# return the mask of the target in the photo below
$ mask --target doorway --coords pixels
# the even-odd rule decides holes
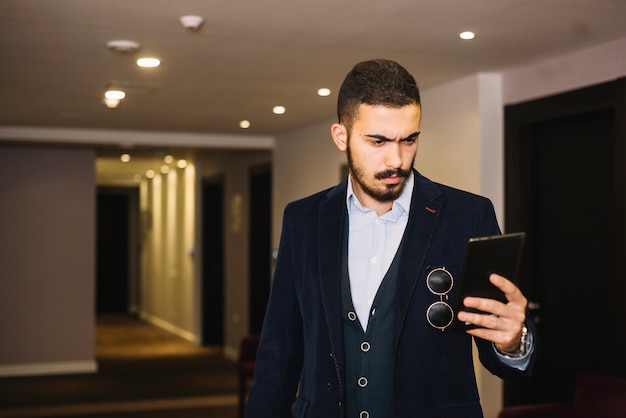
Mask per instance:
[[[250,315],[249,320],[251,334],[260,333],[269,297],[272,266],[272,254],[271,247],[272,209],[271,205],[272,187],[271,165],[266,164],[250,168],[249,180],[250,210],[250,224],[249,253],[250,257],[249,282],[249,297]]]
[[[202,189],[202,310],[202,337],[203,345],[211,345],[222,346],[224,342],[224,212],[224,176],[216,176],[203,180]]]
[[[136,313],[138,306],[138,232],[139,192],[137,188],[129,187],[97,187],[97,246],[96,269],[96,310],[97,314],[108,313]]]
[[[626,267],[626,79],[612,82],[508,107],[505,111],[505,136],[506,231],[527,231],[527,240],[524,258],[520,267],[520,286],[528,298],[542,344],[541,354],[532,379],[505,382],[505,405],[572,401],[577,374],[585,373],[626,376],[626,363],[624,359],[626,327],[625,293]]]

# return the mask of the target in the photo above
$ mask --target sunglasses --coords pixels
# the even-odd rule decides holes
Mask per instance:
[[[426,279],[426,283],[429,290],[435,295],[439,296],[440,300],[431,304],[428,308],[426,314],[427,319],[430,325],[437,329],[443,331],[452,323],[454,316],[454,312],[447,302],[448,298],[448,294],[452,289],[454,281],[452,274],[443,267],[434,269],[430,271]]]

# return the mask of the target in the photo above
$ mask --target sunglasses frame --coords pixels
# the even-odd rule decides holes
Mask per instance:
[[[426,312],[426,318],[428,322],[432,327],[440,330],[443,332],[447,327],[451,325],[454,319],[454,311],[451,306],[447,303],[449,292],[453,289],[454,283],[454,276],[444,267],[438,267],[429,272],[426,278],[426,286],[432,294],[439,296],[440,300],[432,303],[428,308]],[[434,290],[430,282],[431,275],[436,272],[444,272],[450,277],[450,287],[444,292],[438,292]],[[447,324],[440,326],[434,324],[430,317],[432,311],[442,306],[445,307],[450,311],[450,319]]]

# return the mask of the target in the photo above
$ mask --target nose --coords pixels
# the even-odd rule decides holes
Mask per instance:
[[[385,162],[388,167],[393,168],[401,168],[402,164],[402,157],[401,148],[400,144],[391,141],[388,145],[388,149],[386,155],[386,160]]]

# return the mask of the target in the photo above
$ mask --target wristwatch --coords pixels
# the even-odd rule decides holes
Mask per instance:
[[[521,335],[519,352],[520,356],[521,356],[525,355],[528,351],[529,347],[528,334],[528,330],[526,326],[525,325],[522,327],[522,331]]]

